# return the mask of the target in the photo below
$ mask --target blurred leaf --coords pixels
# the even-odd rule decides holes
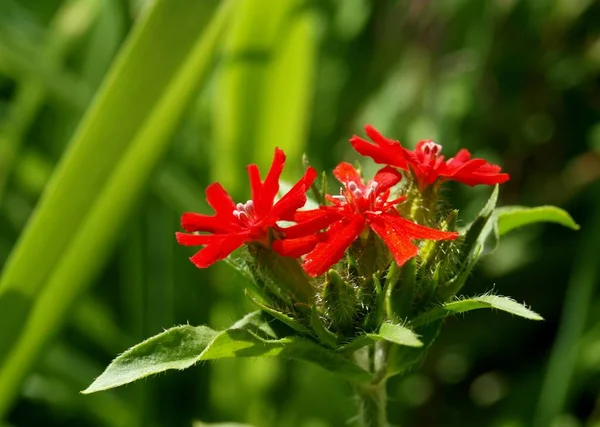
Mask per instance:
[[[584,236],[576,252],[564,300],[560,324],[555,342],[552,348],[541,389],[533,425],[537,427],[544,427],[553,423],[560,414],[564,412],[571,393],[574,388],[572,384],[578,356],[577,345],[585,330],[594,297],[600,277],[600,265],[598,261],[598,241],[600,237],[600,191],[591,192],[595,205],[590,215]]]
[[[316,18],[312,9],[306,6],[302,0],[247,0],[239,3],[235,18],[224,45],[224,53],[217,83],[219,98],[215,111],[215,126],[216,136],[215,155],[219,160],[220,167],[214,169],[214,177],[234,194],[240,192],[239,187],[245,180],[242,176],[246,164],[251,161],[266,165],[271,159],[274,147],[280,146],[298,170],[301,166],[301,154],[304,150],[312,96],[317,42],[314,29]]]
[[[133,347],[117,357],[99,377],[83,393],[91,393],[117,387],[151,375],[173,369],[185,369],[200,361],[239,357],[279,357],[311,362],[347,379],[358,381],[370,381],[370,374],[339,354],[332,352],[309,340],[295,336],[277,338],[267,322],[258,312],[248,315],[229,329],[222,332],[217,332],[205,326],[194,327],[187,325],[172,328]]]
[[[510,298],[496,295],[482,295],[482,296],[464,299],[457,301],[449,302],[434,308],[411,321],[411,325],[418,326],[423,325],[448,316],[473,310],[484,308],[493,308],[532,320],[544,320],[541,316],[529,309],[524,305],[517,302]]]
[[[252,427],[252,426],[248,424],[232,423],[206,423],[199,421],[197,421],[193,423],[193,427]]]
[[[508,206],[496,209],[496,213],[498,224],[498,232],[500,236],[520,227],[541,222],[550,222],[559,224],[577,231],[580,227],[566,211],[554,206],[541,206],[532,208],[517,206]]]
[[[220,34],[223,29],[232,2],[223,2],[218,13],[205,30],[214,3],[200,2],[194,3],[160,0],[152,4],[147,15],[137,25],[108,76],[93,105],[86,115],[51,180],[29,224],[12,253],[0,280],[0,303],[5,331],[0,337],[0,413],[4,413],[43,344],[56,329],[68,308],[81,290],[103,265],[123,223],[146,184],[155,165],[165,152],[175,127],[195,89],[207,77]]]

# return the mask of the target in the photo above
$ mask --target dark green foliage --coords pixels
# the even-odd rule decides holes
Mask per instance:
[[[105,264],[94,255],[76,259],[83,272],[96,272],[87,292],[79,294],[50,342],[35,353],[24,384],[13,388],[17,398],[2,423],[14,426],[189,426],[193,418],[209,422],[232,420],[257,426],[344,426],[355,412],[338,380],[307,364],[251,359],[205,364],[182,373],[165,374],[115,391],[85,396],[79,394],[119,352],[176,324],[206,325],[220,331],[254,307],[242,294],[247,284],[225,266],[202,272],[187,262],[192,252],[173,243],[181,211],[211,212],[203,199],[204,187],[218,177],[240,202],[248,199],[244,167],[251,161],[266,167],[275,144],[290,150],[288,179],[298,178],[303,150],[317,169],[330,169],[342,158],[353,161],[346,139],[368,122],[411,148],[420,138],[434,138],[449,156],[462,146],[503,166],[512,177],[502,188],[499,205],[533,206],[551,204],[566,208],[583,228],[576,234],[551,224],[509,233],[494,252],[473,271],[461,293],[477,296],[488,290],[532,304],[547,322],[528,322],[486,309],[448,318],[435,345],[427,344],[437,332],[435,323],[415,328],[428,353],[422,360],[422,348],[399,347],[396,372],[420,359],[420,374],[390,381],[388,415],[394,425],[430,427],[529,427],[537,410],[539,427],[561,413],[564,425],[598,424],[598,307],[597,217],[600,134],[598,120],[598,29],[600,6],[594,1],[404,1],[328,0],[303,2],[269,15],[269,7],[260,6],[238,24],[255,20],[256,25],[231,31],[226,46],[237,53],[220,55],[208,85],[198,92],[185,88],[194,98],[154,174],[143,183],[146,196],[141,198]],[[0,268],[5,264],[78,123],[147,3],[139,0],[0,0]],[[157,84],[132,100],[134,106],[115,116],[113,126],[102,127],[98,136],[113,128],[119,135],[105,134],[90,159],[91,166],[107,159],[106,147],[115,147],[164,84]],[[1,342],[12,344],[28,324],[5,320],[30,311],[31,299],[40,295],[6,294],[0,305]],[[449,185],[443,192],[461,212],[456,225],[465,227],[489,197],[489,189]],[[187,44],[161,45],[176,29],[172,27],[148,48],[160,60],[129,77],[128,91],[155,73],[162,75]],[[63,236],[38,247],[40,255],[26,260],[29,273],[43,273],[40,262],[64,259]],[[200,30],[201,17],[192,12],[191,2],[177,2],[191,24],[178,28],[180,32]],[[50,237],[56,225],[84,220],[67,210],[39,232]],[[428,263],[421,275],[448,282],[437,263]],[[95,194],[79,194],[76,180],[70,204],[76,208]],[[48,293],[49,313],[60,308],[61,297]],[[291,112],[292,123],[270,114]],[[557,352],[551,350],[559,328],[561,338]],[[299,62],[281,60],[283,50]],[[338,184],[331,181],[328,192],[336,194]],[[10,283],[16,287],[34,287],[33,283]],[[0,345],[0,359],[10,350]],[[375,277],[384,285],[385,272]],[[42,316],[40,332],[48,324]],[[545,398],[537,404],[543,386]],[[418,292],[417,298],[434,299]]]

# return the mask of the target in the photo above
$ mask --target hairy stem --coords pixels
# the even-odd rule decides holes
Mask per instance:
[[[386,389],[386,381],[384,380],[375,384],[357,385],[355,388],[359,409],[358,414],[358,421],[357,426],[362,427],[389,427],[386,412],[386,402],[387,398]]]

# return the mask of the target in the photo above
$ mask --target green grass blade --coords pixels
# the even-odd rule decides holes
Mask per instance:
[[[556,340],[551,352],[538,403],[534,427],[544,427],[553,424],[564,409],[570,392],[572,388],[571,383],[577,365],[578,343],[585,329],[586,323],[600,275],[597,246],[600,235],[600,204],[596,201],[596,207],[590,216],[592,222],[586,232],[576,256],[564,301],[561,321]]]
[[[95,104],[86,116],[66,155],[45,192],[33,219],[27,228],[13,254],[0,283],[0,307],[6,327],[0,341],[0,414],[4,413],[43,344],[59,325],[66,311],[83,287],[103,265],[123,223],[145,185],[155,165],[167,148],[170,137],[195,89],[207,76],[220,35],[233,2],[224,2],[208,27],[203,31],[202,20],[207,20],[211,9],[206,2],[193,3],[164,0],[155,3],[150,13],[140,25],[117,62]],[[153,66],[160,70],[153,75]]]
[[[283,0],[275,2],[268,0],[249,0],[240,3],[232,27],[225,42],[223,59],[217,83],[219,98],[215,111],[215,136],[217,141],[215,153],[220,166],[214,170],[213,178],[219,181],[234,194],[245,191],[245,166],[250,160],[265,166],[271,162],[274,147],[278,146],[286,152],[290,163],[297,171],[301,166],[301,154],[304,150],[309,116],[309,105],[314,89],[313,79],[317,46],[314,31],[315,15],[298,0]],[[268,15],[262,12],[269,9]]]

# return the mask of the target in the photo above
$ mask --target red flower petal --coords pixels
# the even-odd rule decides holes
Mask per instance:
[[[407,169],[407,165],[404,156],[404,152],[402,147],[398,141],[393,140],[383,137],[375,128],[370,125],[365,125],[365,131],[369,137],[376,145],[372,144],[356,135],[351,138],[350,142],[357,152],[364,156],[371,157],[377,163],[391,165],[403,169]]]
[[[436,240],[454,240],[459,236],[458,232],[443,231],[427,227],[413,222],[404,218],[399,215],[389,213],[385,213],[380,215],[387,222],[391,224],[396,228],[400,230],[411,239]]]
[[[473,186],[482,184],[485,185],[490,185],[501,184],[509,180],[510,176],[506,173],[499,173],[485,174],[474,172],[475,173],[460,175],[462,174],[457,174],[452,178],[458,181],[467,185]]]
[[[314,250],[307,254],[304,259],[303,266],[304,270],[311,276],[315,277],[324,274],[331,266],[339,261],[343,256],[345,251],[359,235],[363,229],[366,221],[362,215],[354,215],[349,220],[345,218],[333,224],[325,234],[323,242],[317,244]]]
[[[218,183],[213,183],[207,187],[205,192],[209,205],[220,215],[231,215],[235,209],[235,205],[233,201],[229,195],[223,187]]]
[[[262,187],[263,185],[261,181],[259,167],[255,164],[251,164],[247,166],[247,170],[251,187],[251,191],[252,199],[256,205],[259,199],[262,192]]]
[[[216,235],[211,235],[205,234],[201,235],[181,233],[182,232],[176,232],[176,238],[178,243],[185,246],[192,246],[205,245],[215,240]]]
[[[319,209],[315,209],[315,215],[308,219],[295,225],[285,228],[281,228],[282,233],[283,232],[286,239],[294,239],[317,233],[326,228],[334,222],[339,220],[342,216],[340,214],[324,207]]]
[[[274,251],[283,256],[297,258],[313,250],[317,244],[321,241],[321,235],[314,234],[312,235],[299,238],[278,240],[274,241],[272,247]]]
[[[386,219],[383,215],[367,214],[368,221],[371,228],[384,242],[388,247],[398,265],[401,266],[407,261],[417,255],[418,251],[417,246],[412,243],[410,236],[405,233],[402,229],[392,222]]]
[[[232,252],[241,246],[248,240],[248,233],[239,233],[235,234],[224,235],[219,239],[215,239],[189,259],[199,268],[204,268],[208,267],[216,262],[225,258]]]
[[[382,239],[390,249],[396,261],[399,266],[403,265],[406,261],[414,257],[418,252],[417,246],[412,243],[412,240],[420,239],[435,240],[455,240],[460,233],[443,231],[434,229],[417,224],[398,215],[390,213],[378,214],[366,213],[367,219],[370,226]]]
[[[221,216],[211,216],[190,212],[186,212],[182,214],[181,221],[182,228],[189,232],[204,231],[214,233],[223,233],[227,232],[238,231],[241,229],[239,225],[231,221],[229,217]]]
[[[354,182],[360,189],[364,190],[365,186],[362,182],[362,178],[356,169],[349,163],[345,162],[340,162],[336,167],[333,172],[333,173],[337,180],[347,186],[350,182]]]
[[[279,190],[279,181],[284,165],[286,157],[282,149],[276,148],[271,166],[263,184],[261,193],[259,199],[254,201],[257,212],[260,215],[267,215],[267,214],[273,206],[274,200]]]
[[[396,169],[390,166],[386,166],[378,171],[372,180],[378,183],[377,191],[382,192],[387,190],[395,185],[402,180],[402,174]]]
[[[316,178],[317,174],[316,169],[309,167],[302,178],[278,201],[275,204],[269,215],[271,217],[275,218],[275,221],[280,220],[293,220],[294,215],[299,208],[303,207],[306,202],[306,192]]]
[[[463,163],[469,161],[471,157],[471,153],[467,150],[465,149],[461,149],[454,157],[448,160],[448,163],[454,162]]]

